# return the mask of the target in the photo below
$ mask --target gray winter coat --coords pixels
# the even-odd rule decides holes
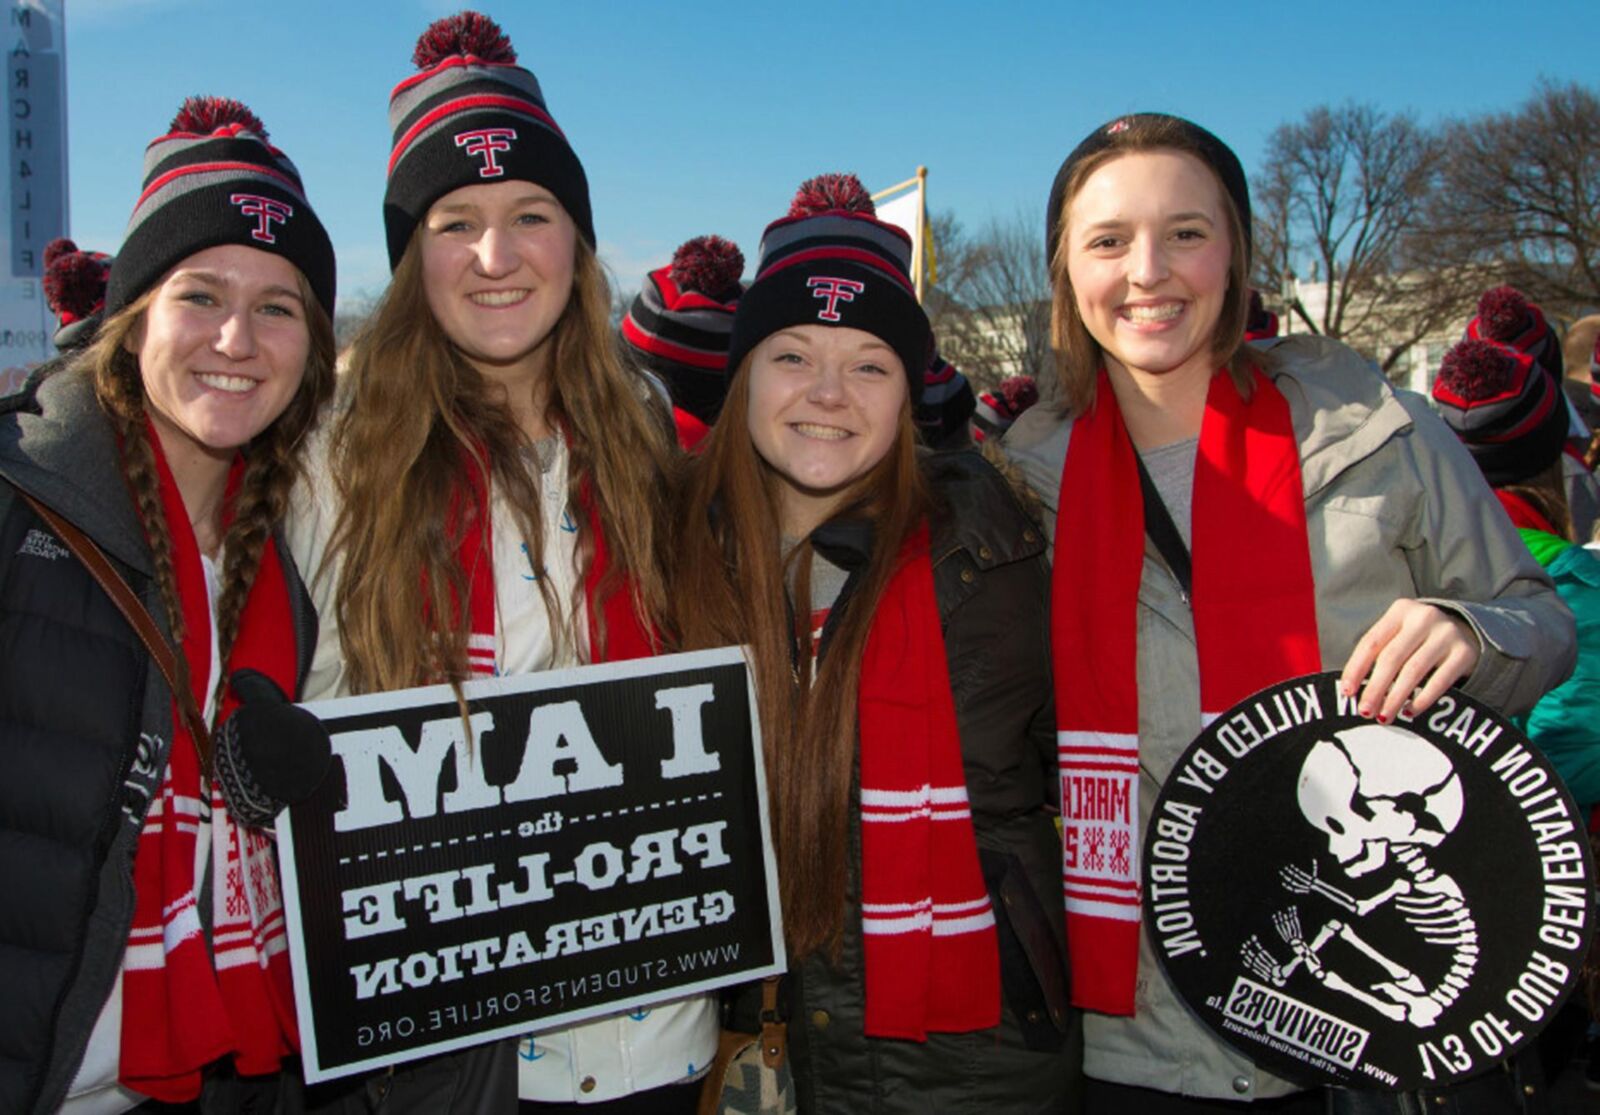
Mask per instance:
[[[1323,668],[1341,670],[1362,634],[1399,598],[1420,598],[1463,616],[1479,637],[1482,656],[1463,690],[1508,714],[1522,713],[1571,672],[1576,652],[1573,620],[1458,440],[1415,394],[1398,394],[1351,350],[1325,338],[1295,336],[1265,346],[1269,374],[1288,402],[1299,445]],[[1085,1073],[1092,1078],[1200,1097],[1245,1100],[1282,1095],[1301,1087],[1259,1069],[1212,1037],[1171,991],[1147,935],[1142,932],[1133,1018],[1088,1013],[1085,1018]],[[1139,602],[1138,650],[1141,825],[1146,825],[1160,788],[1177,759],[1200,730],[1199,678],[1192,615],[1167,567],[1147,539]],[[1039,405],[1017,420],[1003,444],[1045,506],[1044,526],[1052,538],[1071,421]]]

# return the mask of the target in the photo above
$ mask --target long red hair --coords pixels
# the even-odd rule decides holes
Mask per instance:
[[[812,547],[806,539],[784,554],[777,475],[756,451],[747,423],[751,359],[747,357],[735,374],[721,416],[690,468],[679,498],[673,576],[676,624],[685,649],[741,644],[751,647],[786,936],[792,960],[837,945],[843,928],[860,664],[872,618],[904,541],[928,512],[929,498],[916,461],[916,438],[909,401],[902,406],[896,437],[884,459],[843,494],[834,517],[867,519],[876,527],[873,554],[830,634],[828,655],[814,663],[809,618]]]

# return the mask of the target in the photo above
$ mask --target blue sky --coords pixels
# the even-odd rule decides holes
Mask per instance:
[[[1039,219],[1055,167],[1087,130],[1121,111],[1156,109],[1188,115],[1221,135],[1254,173],[1270,130],[1315,105],[1355,100],[1419,113],[1424,120],[1516,107],[1542,78],[1596,82],[1592,53],[1575,45],[1595,32],[1595,0],[1559,0],[1511,5],[1474,0],[1212,5],[1191,2],[889,3],[821,5],[737,3],[561,3],[501,0],[482,8],[501,22],[588,170],[602,256],[629,291],[689,236],[712,231],[736,240],[752,262],[763,226],[781,214],[800,179],[824,170],[851,170],[875,190],[929,167],[929,206],[953,209],[970,228],[1021,211]],[[114,250],[138,190],[143,149],[191,92],[234,96],[250,104],[298,166],[339,253],[341,295],[375,296],[388,278],[381,223],[389,89],[411,72],[410,51],[427,22],[460,6],[419,0],[281,0],[256,7],[228,0],[66,0],[72,235],[85,247]]]

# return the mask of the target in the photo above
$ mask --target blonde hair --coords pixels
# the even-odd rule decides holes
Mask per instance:
[[[528,443],[502,396],[454,347],[429,309],[422,273],[419,226],[395,270],[391,284],[351,348],[345,402],[333,429],[330,462],[342,502],[326,559],[344,555],[334,604],[352,692],[360,693],[468,678],[466,617],[456,603],[470,598],[466,575],[459,567],[451,507],[469,491],[465,474],[475,473],[480,491],[499,484],[537,570],[545,561],[539,488],[522,451]],[[660,626],[668,607],[660,554],[667,531],[667,475],[673,463],[670,418],[639,375],[622,367],[612,347],[609,288],[591,247],[577,240],[571,297],[552,331],[545,418],[565,439],[570,458],[568,498],[572,506],[593,506],[604,533],[610,561],[598,594],[603,598],[627,583],[636,609],[646,621]],[[539,579],[558,646],[572,638],[578,601],[557,601],[548,578]],[[596,549],[591,524],[580,514],[578,524],[579,584],[586,580]],[[489,508],[479,508],[479,522],[489,531]]]
[[[1052,310],[1052,342],[1065,413],[1082,413],[1092,406],[1097,375],[1104,361],[1104,351],[1090,333],[1079,312],[1068,269],[1069,212],[1075,198],[1093,172],[1124,155],[1137,152],[1174,151],[1199,159],[1211,175],[1228,218],[1230,247],[1229,284],[1212,340],[1211,350],[1219,365],[1226,367],[1247,399],[1251,389],[1251,369],[1261,366],[1261,356],[1245,344],[1244,333],[1249,314],[1251,257],[1250,244],[1240,211],[1184,120],[1152,115],[1128,116],[1126,128],[1109,135],[1107,145],[1075,166],[1064,188],[1058,220],[1059,237],[1051,252]]]

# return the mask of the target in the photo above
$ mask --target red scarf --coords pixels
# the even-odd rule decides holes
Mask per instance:
[[[496,657],[496,603],[493,564],[492,516],[488,485],[478,466],[467,457],[450,514],[449,527],[458,537],[458,561],[468,580],[470,628],[468,643],[469,664],[473,678],[494,676],[499,672]],[[609,551],[599,510],[587,481],[580,488],[580,500],[588,516],[594,542],[591,565],[585,578],[586,617],[591,663],[650,657],[659,652],[656,638],[634,609],[631,583],[625,578],[602,595],[601,584],[609,566]]]
[[[676,436],[680,448],[686,451],[693,452],[698,450],[701,443],[709,433],[710,427],[693,413],[678,407],[673,407],[673,414]]]
[[[1110,1014],[1133,1015],[1139,927],[1139,777],[1138,600],[1145,559],[1143,507],[1136,460],[1107,372],[1100,372],[1095,407],[1074,422],[1062,476],[1054,548],[1052,626],[1064,835],[1063,865],[1075,1005]],[[1255,372],[1252,399],[1245,403],[1226,372],[1211,379],[1195,465],[1192,520],[1193,614],[1201,686],[1196,730],[1246,696],[1280,680],[1322,669],[1298,450],[1287,402],[1266,377]]]
[[[910,539],[876,609],[863,655],[859,694],[861,793],[862,890],[867,1036],[925,1041],[928,1032],[961,1032],[994,1027],[1000,1020],[999,960],[992,908],[978,863],[944,643],[934,591],[926,525]]]
[[[1514,493],[1501,489],[1496,489],[1494,493],[1516,527],[1536,530],[1559,537],[1559,533],[1544,515],[1531,503]]]
[[[150,805],[134,859],[135,910],[124,962],[124,1002],[119,1077],[126,1088],[162,1101],[180,1103],[198,1097],[203,1066],[229,1055],[240,1075],[261,1075],[278,1071],[281,1059],[299,1049],[279,884],[271,839],[233,823],[219,791],[202,778],[198,748],[174,699],[171,753],[159,795]],[[211,670],[211,616],[199,549],[186,510],[153,428],[146,428],[157,466],[185,632],[182,648],[196,706],[204,709]],[[296,656],[288,591],[275,544],[265,546],[225,670],[252,668],[267,674],[287,693],[296,692]],[[211,813],[212,944],[209,955],[198,908],[199,883],[194,873],[201,794],[209,796]],[[235,458],[224,498],[226,523],[243,470],[243,458]],[[219,711],[218,724],[237,706],[230,692]]]

